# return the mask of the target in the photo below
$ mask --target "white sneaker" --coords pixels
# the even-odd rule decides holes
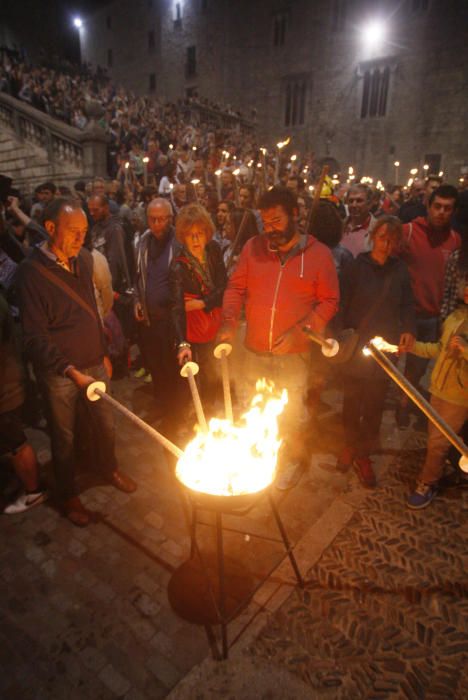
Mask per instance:
[[[5,507],[3,511],[4,514],[16,514],[24,512],[29,509],[44,502],[47,498],[47,492],[38,491],[33,493],[23,493],[14,501]]]
[[[296,486],[305,470],[303,464],[300,462],[290,462],[281,468],[276,480],[275,485],[276,489],[283,491],[288,490]]]

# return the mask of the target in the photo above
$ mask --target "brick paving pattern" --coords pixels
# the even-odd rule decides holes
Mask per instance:
[[[117,452],[121,468],[136,480],[139,486],[136,494],[126,495],[105,484],[97,475],[83,469],[77,476],[84,505],[98,514],[98,522],[84,529],[74,527],[47,504],[17,516],[1,517],[0,559],[0,698],[72,700],[163,698],[198,663],[211,652],[204,628],[186,623],[171,610],[167,597],[167,585],[172,572],[189,557],[189,537],[180,498],[173,475],[159,446],[120,415],[116,415]],[[291,540],[298,541],[315,517],[320,517],[336,494],[346,488],[346,475],[333,484],[330,474],[317,486],[306,483],[285,497],[281,509]],[[258,538],[226,533],[226,553],[250,568],[256,582],[285,556],[281,545],[263,546]],[[116,397],[146,420],[151,412],[150,390],[135,380],[127,379],[113,383]],[[245,518],[227,517],[225,525],[271,535],[275,526],[266,501]],[[48,440],[41,431],[27,431],[43,462],[51,461]],[[232,624],[233,639],[261,606],[251,606]],[[201,544],[209,549],[213,542],[212,527],[198,526]],[[200,519],[210,524],[210,515],[205,513]]]
[[[386,455],[391,468],[378,472],[379,489],[366,495],[353,474],[335,473],[332,455],[340,441],[339,428],[333,418],[326,420],[316,440],[310,468],[296,489],[275,496],[290,539],[298,543],[298,559],[306,572],[308,534],[314,524],[327,523],[329,542],[339,533],[307,575],[307,590],[291,593],[291,567],[285,561],[230,627],[231,659],[226,663],[213,662],[205,629],[180,620],[169,606],[166,590],[172,571],[188,558],[189,538],[179,493],[162,452],[146,435],[117,415],[117,446],[121,467],[137,480],[140,489],[131,496],[116,491],[88,472],[80,472],[81,496],[88,507],[102,514],[98,522],[83,530],[72,526],[47,505],[18,516],[1,518],[0,558],[0,698],[71,700],[186,698],[307,698],[466,697],[467,624],[466,573],[467,493],[448,492],[423,513],[408,512],[403,501],[422,454],[425,436],[411,431],[402,457]],[[255,534],[277,535],[267,501],[262,501],[244,518],[226,517],[226,526],[249,530],[251,537],[226,533],[226,555],[242,563],[256,582],[285,557],[281,545],[263,543]],[[114,383],[117,397],[145,418],[150,410],[147,393],[132,379]],[[384,434],[384,446],[397,450],[399,436],[388,414]],[[201,524],[199,531],[202,547],[213,548],[213,529]],[[41,432],[30,433],[45,462],[49,445]],[[330,526],[338,504],[346,505],[335,531]],[[196,673],[208,664],[210,676],[199,682]],[[204,513],[201,518],[209,525],[211,516]],[[325,542],[325,530],[317,536]]]
[[[403,500],[413,482],[423,451],[412,449],[424,440],[424,436],[413,433],[400,457],[388,471],[379,489],[369,495],[362,506],[308,574],[306,591],[296,591],[272,618],[257,640],[246,651],[250,658],[286,668],[309,687],[312,697],[344,699],[361,698],[455,699],[468,698],[468,585],[467,580],[468,490],[448,490],[423,512],[408,511]]]

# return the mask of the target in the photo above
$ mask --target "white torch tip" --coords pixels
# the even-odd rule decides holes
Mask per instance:
[[[88,400],[93,402],[97,401],[101,398],[95,390],[99,390],[104,393],[106,392],[106,384],[102,381],[96,381],[89,384],[86,389],[86,395]]]
[[[224,353],[226,355],[224,356],[229,356],[232,350],[232,345],[228,343],[219,343],[214,349],[213,353],[215,358],[220,360]]]

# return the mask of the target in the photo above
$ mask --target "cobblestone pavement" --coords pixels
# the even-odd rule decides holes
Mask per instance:
[[[0,520],[0,698],[16,700],[43,699],[92,700],[118,698],[129,700],[164,698],[192,668],[211,653],[205,628],[186,623],[171,610],[167,598],[167,585],[173,571],[189,557],[189,538],[178,489],[162,451],[152,440],[121,416],[116,415],[117,447],[120,466],[140,484],[136,493],[130,496],[120,493],[86,470],[79,472],[81,495],[86,506],[97,513],[97,522],[84,529],[73,527],[47,503],[18,516],[3,516]],[[291,541],[298,542],[313,522],[321,518],[338,494],[360,487],[352,474],[335,476],[328,456],[325,461],[317,470],[316,479],[304,479],[296,489],[284,495],[275,494]],[[250,530],[248,539],[231,532],[226,534],[226,555],[240,561],[256,583],[286,555],[281,546],[264,544],[254,534],[271,534],[275,526],[267,502],[262,502],[245,519],[226,518],[226,525]],[[237,640],[278,590],[283,593],[281,576],[269,582],[230,627],[230,640]],[[114,382],[115,396],[146,418],[150,409],[147,389],[141,383],[128,379]],[[41,462],[50,460],[48,441],[42,431],[29,431],[30,439],[38,451]],[[213,537],[212,528],[199,526],[201,546],[211,549]],[[332,421],[327,442],[336,445],[337,439]],[[322,451],[327,440],[322,436]]]
[[[179,493],[163,453],[145,434],[117,415],[117,446],[121,467],[137,480],[140,489],[131,496],[119,493],[85,470],[79,477],[85,504],[100,514],[98,522],[83,530],[73,527],[46,504],[19,516],[0,518],[0,698],[70,700],[145,699],[264,698],[466,698],[467,623],[466,576],[467,493],[448,492],[423,513],[407,512],[403,500],[422,454],[424,434],[409,431],[401,458],[397,457],[400,437],[387,413],[383,437],[383,455],[377,462],[379,488],[372,493],[362,489],[353,473],[336,474],[333,455],[340,445],[340,432],[332,410],[315,434],[310,467],[297,488],[275,497],[302,571],[308,573],[306,590],[298,591],[282,546],[266,543],[254,535],[275,534],[275,525],[266,500],[260,503],[244,518],[227,517],[225,526],[249,530],[249,538],[226,532],[226,555],[241,563],[254,582],[260,581],[274,566],[279,565],[242,614],[229,625],[230,659],[226,662],[213,662],[206,630],[178,618],[168,604],[167,586],[173,571],[189,557],[189,538]],[[115,382],[115,395],[146,418],[150,409],[147,392],[134,379]],[[47,461],[48,444],[42,432],[30,433],[43,461]],[[213,528],[199,526],[201,546],[208,552],[213,548]],[[209,525],[210,515],[201,518]]]
[[[462,700],[468,697],[468,586],[467,581],[468,490],[447,490],[426,510],[418,512],[407,510],[404,501],[424,452],[424,433],[407,433],[401,456],[391,458],[376,490],[368,495],[336,538],[308,572],[306,590],[295,590],[277,611],[264,618],[265,624],[258,634],[220,666],[207,661],[176,688],[170,697],[179,700],[195,697],[201,700],[229,695],[234,698],[331,698],[338,700],[361,698],[376,700],[390,698]],[[203,688],[203,692],[193,695],[194,688]]]

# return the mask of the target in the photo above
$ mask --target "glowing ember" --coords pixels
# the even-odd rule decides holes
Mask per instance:
[[[398,353],[399,349],[397,345],[391,344],[386,341],[381,337],[375,337],[368,342],[371,344],[377,349],[383,352],[394,353]],[[370,352],[367,348],[363,348],[363,353],[369,356]]]
[[[221,496],[231,496],[257,492],[267,487],[275,478],[278,452],[281,442],[278,435],[278,418],[287,402],[287,391],[283,390],[280,395],[274,391],[274,384],[263,379],[257,382],[255,395],[251,402],[250,408],[241,418],[239,425],[235,425],[226,420],[214,418],[210,420],[208,433],[199,432],[187,446],[176,467],[176,477],[189,488],[204,493]]]

